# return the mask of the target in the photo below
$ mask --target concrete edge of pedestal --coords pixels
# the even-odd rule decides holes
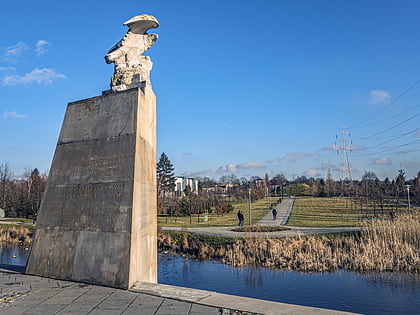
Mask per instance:
[[[153,295],[177,300],[190,302],[207,306],[225,309],[238,310],[245,312],[250,312],[260,314],[347,314],[356,314],[341,311],[304,306],[283,303],[244,297],[237,296],[202,290],[188,288],[169,285],[153,283],[137,282],[134,286],[130,288],[130,291]]]

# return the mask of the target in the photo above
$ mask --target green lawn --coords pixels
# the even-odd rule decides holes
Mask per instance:
[[[194,214],[190,220],[190,216],[180,217],[158,216],[158,226],[173,226],[198,227],[221,226],[234,226],[238,224],[237,213],[239,209],[243,211],[245,219],[245,225],[249,224],[249,209],[247,201],[241,202],[231,202],[235,209],[235,210],[230,213],[221,215],[209,214],[207,223],[204,220],[204,216],[200,214],[200,217]],[[254,224],[267,214],[270,209],[267,209],[267,202],[265,198],[251,203],[251,214],[252,224]],[[279,199],[274,197],[269,197],[268,200],[269,205],[270,205]]]
[[[362,210],[359,204],[356,205],[352,204],[349,198],[336,197],[332,198],[300,197],[295,200],[293,208],[287,224],[293,226],[316,227],[343,227],[360,226],[364,221],[366,217],[379,216],[380,212],[378,208],[374,209],[372,205],[362,205]]]
[[[33,221],[33,219],[21,218],[0,218],[0,221],[9,222],[17,222],[28,223],[32,223]]]

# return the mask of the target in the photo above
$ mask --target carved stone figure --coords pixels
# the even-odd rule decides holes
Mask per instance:
[[[156,34],[147,34],[147,30],[158,27],[159,24],[156,18],[150,15],[138,15],[126,21],[123,25],[126,25],[130,28],[124,38],[111,48],[105,58],[107,63],[114,63],[115,67],[114,74],[111,79],[111,87],[112,91],[120,91],[136,87],[142,87],[145,83],[150,84],[150,71],[152,67],[152,63],[149,57],[141,55],[153,45],[159,36]]]

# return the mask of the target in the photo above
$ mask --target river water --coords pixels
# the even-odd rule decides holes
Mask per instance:
[[[273,269],[250,267],[236,268],[213,260],[201,261],[178,255],[159,254],[158,275],[158,282],[160,283],[206,290],[229,294],[287,303],[333,309],[366,314],[420,314],[420,276],[402,273],[381,273],[359,274],[341,270],[334,273],[304,273],[292,271],[282,271]],[[0,250],[0,264],[24,265],[29,251],[24,247],[9,246],[3,246]]]

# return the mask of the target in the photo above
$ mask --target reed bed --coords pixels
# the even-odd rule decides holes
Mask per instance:
[[[374,271],[402,271],[420,274],[420,213],[416,212],[402,215],[393,220],[385,220],[366,223],[361,232],[345,235],[299,237],[276,239],[250,238],[246,239],[236,239],[222,243],[208,242],[203,238],[184,233],[176,238],[166,233],[159,233],[159,250],[172,250],[179,253],[188,254],[199,259],[218,259],[224,263],[238,266],[253,265],[290,270],[314,272],[334,271],[338,269],[352,270],[361,272]]]
[[[23,227],[19,227],[11,225],[7,226],[2,225],[0,228],[0,242],[22,243],[30,243],[32,239],[32,234],[33,234],[30,229]]]

